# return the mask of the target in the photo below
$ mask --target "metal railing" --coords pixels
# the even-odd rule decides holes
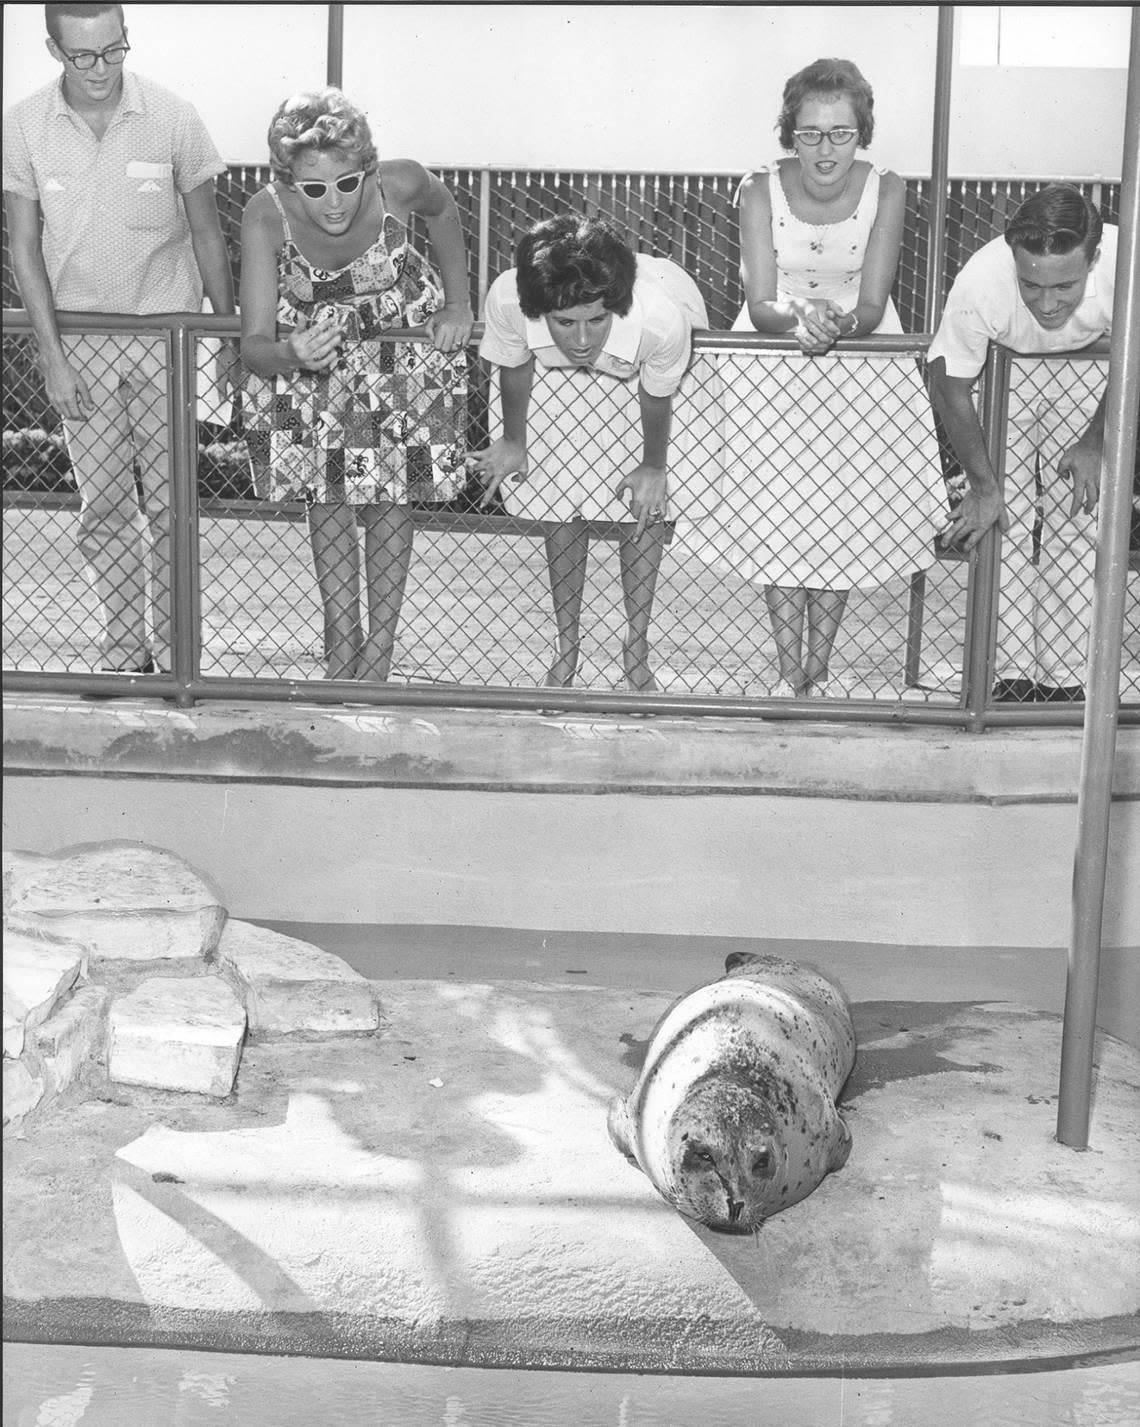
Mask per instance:
[[[761,589],[706,559],[699,538],[732,436],[733,404],[727,406],[727,434],[706,413],[687,460],[705,490],[701,512],[678,491],[679,522],[668,529],[651,630],[660,691],[640,694],[622,686],[620,598],[614,545],[623,532],[620,518],[583,524],[592,547],[579,688],[542,686],[554,632],[542,543],[555,527],[550,521],[474,511],[470,493],[413,508],[415,545],[392,676],[388,683],[324,678],[326,632],[304,529],[308,507],[301,501],[267,502],[256,493],[241,432],[204,392],[210,342],[237,331],[236,319],[192,316],[172,319],[71,318],[61,325],[109,342],[113,334],[147,332],[166,345],[169,381],[172,656],[169,674],[131,675],[98,673],[100,614],[73,548],[76,507],[58,437],[45,431],[5,436],[5,688],[89,693],[134,692],[171,697],[181,705],[221,698],[546,709],[931,724],[966,728],[1079,723],[1080,705],[991,704],[1001,544],[993,534],[970,560],[930,548],[927,570],[851,592],[833,659],[828,698],[779,698],[778,673]],[[719,402],[727,363],[767,360],[785,385],[805,361],[792,341],[733,333],[703,333],[695,341],[699,391]],[[913,370],[929,339],[901,335],[840,346],[835,379],[873,383],[884,362]],[[983,376],[983,424],[996,469],[1005,465],[1011,358],[995,349]],[[472,357],[462,387],[460,439],[469,450],[486,443],[498,406],[485,365]],[[1122,719],[1140,721],[1140,611],[1129,603]],[[30,328],[23,312],[5,314],[6,391],[19,393],[19,368],[32,360]],[[1105,356],[1102,347],[1066,358],[1068,383],[1091,393]],[[959,479],[949,465],[927,472],[937,504],[953,498]],[[431,349],[405,332],[387,336],[426,358]],[[685,442],[688,408],[679,407],[673,444]],[[1052,359],[1031,364],[1041,380],[1056,374]],[[624,434],[615,429],[607,438],[619,450]]]

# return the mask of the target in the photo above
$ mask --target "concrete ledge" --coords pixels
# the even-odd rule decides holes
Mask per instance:
[[[737,793],[929,802],[1074,802],[1078,788],[1082,738],[1081,728],[994,730],[982,736],[941,729],[729,719],[642,718],[442,709],[420,712],[312,705],[210,703],[183,711],[152,700],[117,700],[100,703],[41,695],[7,695],[4,700],[4,763],[8,772],[86,774],[375,787],[550,792]],[[1118,732],[1114,797],[1140,799],[1140,728],[1128,726]]]
[[[440,710],[427,717],[407,713],[253,705],[211,705],[185,712],[141,700],[97,704],[24,696],[7,700],[4,829],[8,847],[52,853],[62,839],[128,838],[170,850],[217,883],[231,915],[251,921],[505,927],[945,946],[1066,947],[1070,936],[1081,730],[994,731],[982,737],[932,730],[724,720],[544,718],[537,715]],[[1120,729],[1103,934],[1105,946],[1136,946],[1140,916],[1140,728]]]

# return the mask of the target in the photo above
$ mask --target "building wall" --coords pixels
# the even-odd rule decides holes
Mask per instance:
[[[877,91],[875,159],[905,174],[929,174],[938,6],[351,5],[345,6],[344,87],[368,109],[382,153],[438,164],[736,173],[776,155],[773,126],[786,76],[823,54],[840,54],[857,62]],[[281,99],[298,88],[323,84],[327,68],[327,5],[217,5],[127,4],[126,15],[136,68],[195,102],[228,163],[263,163],[267,122]],[[1119,68],[954,67],[950,165],[953,173],[1022,176],[1120,177],[1127,56],[1122,50]],[[42,6],[18,4],[4,6],[4,92],[6,105],[59,72],[43,47]],[[1085,7],[1088,25],[1104,7]],[[234,56],[243,57],[236,84]]]

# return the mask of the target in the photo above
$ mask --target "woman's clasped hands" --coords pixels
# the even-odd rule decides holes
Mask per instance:
[[[787,299],[787,307],[797,322],[791,333],[804,353],[810,355],[820,355],[828,351],[841,335],[839,320],[843,314],[842,308],[829,299],[810,299],[795,297]]]

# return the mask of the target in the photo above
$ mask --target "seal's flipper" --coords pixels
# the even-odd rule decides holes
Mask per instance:
[[[631,1126],[628,1109],[625,1098],[621,1096],[615,1096],[608,1107],[607,1127],[611,1140],[617,1149],[633,1163],[637,1163],[632,1144]]]
[[[836,1171],[844,1166],[849,1156],[852,1145],[852,1137],[850,1131],[842,1117],[836,1117],[840,1134],[832,1152],[828,1168],[830,1172]]]
[[[756,953],[737,951],[729,954],[725,961],[725,972],[730,975],[736,971],[750,966],[758,962],[762,962],[765,959]]]

